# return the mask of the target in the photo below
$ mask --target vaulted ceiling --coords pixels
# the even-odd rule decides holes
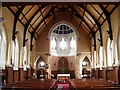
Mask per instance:
[[[71,3],[52,3],[50,4],[46,3],[42,4],[38,3],[32,4],[33,3],[25,4],[18,4],[20,3],[15,4],[11,4],[9,3],[8,5],[3,3],[3,5],[9,9],[15,17],[14,24],[14,28],[13,33],[15,33],[15,29],[17,21],[18,21],[25,27],[24,30],[25,37],[24,35],[24,40],[25,42],[26,33],[27,29],[31,34],[32,38],[37,38],[41,32],[46,26],[47,28],[47,24],[51,22],[50,21],[51,19],[55,19],[55,17],[59,14],[65,12],[63,13],[67,13],[73,17],[74,17],[79,26],[81,26],[83,28],[90,38],[94,37],[94,41],[95,39],[95,34],[98,30],[100,33],[100,38],[102,39],[101,27],[106,20],[108,21],[109,25],[109,29],[111,33],[110,37],[112,40],[112,36],[111,23],[110,16],[118,6],[118,4],[106,3],[108,4],[96,4],[78,3],[73,4]],[[101,44],[102,46],[102,41]],[[14,36],[13,37],[14,39]]]

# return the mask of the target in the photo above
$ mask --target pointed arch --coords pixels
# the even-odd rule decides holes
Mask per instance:
[[[44,62],[46,65],[46,62],[41,58],[43,57],[39,56],[34,63],[34,68],[37,69],[39,67],[37,66],[39,62],[40,65],[40,62]]]
[[[90,57],[85,55],[82,59],[82,61],[86,58],[88,58],[89,61],[92,62],[90,58]]]

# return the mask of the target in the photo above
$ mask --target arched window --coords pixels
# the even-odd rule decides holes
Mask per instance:
[[[16,70],[18,70],[18,65],[19,53],[19,48],[18,39],[16,37],[15,41],[12,42],[12,64],[14,65],[13,69]]]
[[[99,53],[100,62],[100,66],[101,68],[104,64],[103,57],[103,48],[104,47],[100,46]]]
[[[56,38],[54,37],[53,36],[51,41],[52,47],[52,49],[55,50],[56,48]]]
[[[12,64],[14,64],[15,56],[15,43],[16,42],[12,41]]]
[[[91,60],[86,56],[85,56],[82,62],[82,77],[84,77],[84,75],[89,75],[90,74],[91,64]]]
[[[60,49],[65,50],[66,48],[66,42],[65,38],[62,38],[60,41]]]
[[[23,67],[25,71],[27,68],[26,62],[27,60],[27,50],[25,45],[23,52]]]
[[[95,69],[97,65],[96,60],[97,59],[96,56],[96,51],[94,51],[94,57],[93,66]]]
[[[39,64],[40,67],[45,67],[46,63],[45,65],[45,62],[41,61]]]
[[[6,46],[7,48],[6,39],[6,34],[4,29],[3,26],[0,30],[0,68],[5,68],[6,56]]]
[[[82,66],[87,66],[87,62],[85,60],[83,61],[82,62]]]
[[[70,55],[68,56],[75,55],[76,55],[76,44],[77,46],[76,41],[76,34],[74,30],[69,25],[65,24],[60,24],[58,25],[52,30],[50,40],[51,40],[50,43],[50,49],[51,55],[60,56],[67,56]]]
[[[71,37],[70,40],[70,48],[71,50],[75,48],[75,41],[73,37]]]
[[[107,58],[108,66],[112,66],[113,62],[113,41],[109,39],[108,39],[107,52]]]

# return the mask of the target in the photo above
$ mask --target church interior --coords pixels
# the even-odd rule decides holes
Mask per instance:
[[[60,2],[62,3],[54,2],[55,3],[49,2],[2,2],[0,6],[0,77],[0,84],[3,90],[14,89],[23,89],[30,90],[34,89],[49,90],[70,90],[75,89],[79,90],[90,89],[98,90],[105,89],[120,90],[120,7],[119,3],[112,2],[98,3],[79,2],[75,3],[71,2]]]

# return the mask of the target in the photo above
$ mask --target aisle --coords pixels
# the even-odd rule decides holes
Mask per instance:
[[[61,90],[70,90],[69,85],[70,84],[58,84],[57,86],[59,87],[56,89]]]
[[[67,80],[61,80],[63,81],[58,81],[56,82],[57,88],[57,90],[70,90],[70,82]]]

